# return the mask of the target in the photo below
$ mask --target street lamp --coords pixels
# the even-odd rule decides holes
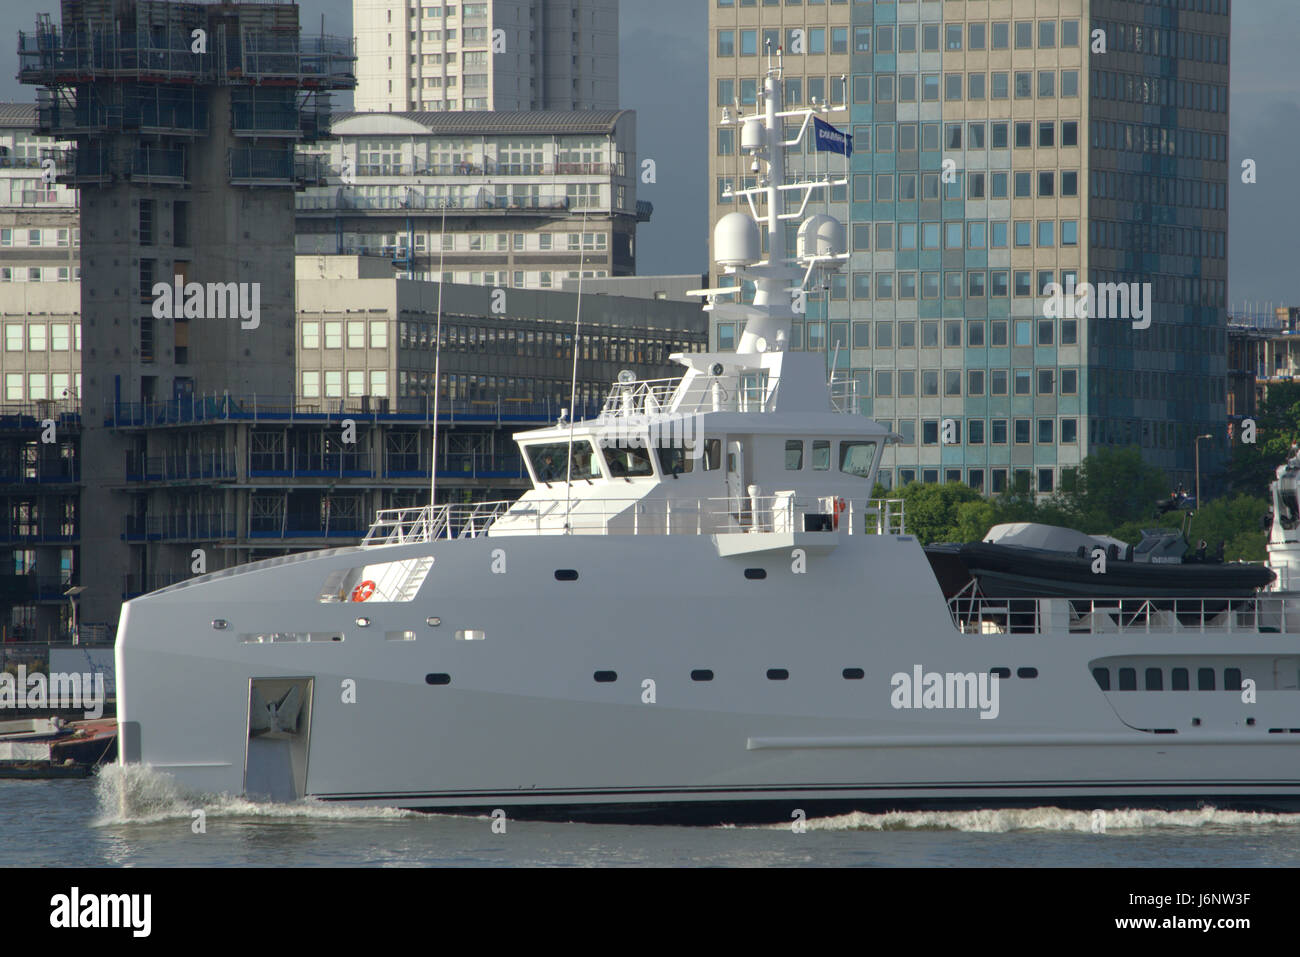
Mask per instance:
[[[86,590],[85,586],[72,586],[62,594],[70,599],[71,613],[72,645],[79,645],[79,635],[77,615],[77,597]]]
[[[1199,442],[1206,439],[1211,439],[1215,437],[1210,434],[1196,436],[1195,443],[1196,492],[1196,510],[1199,511],[1201,507],[1200,473],[1199,460]]]

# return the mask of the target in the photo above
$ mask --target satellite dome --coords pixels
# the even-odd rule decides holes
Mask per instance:
[[[846,251],[845,228],[835,217],[823,214],[813,214],[800,225],[797,234],[797,258],[801,260],[816,257],[839,255]]]
[[[720,218],[715,227],[714,238],[714,253],[716,262],[723,266],[749,266],[761,260],[761,245],[759,228],[749,215],[739,212],[731,212]]]

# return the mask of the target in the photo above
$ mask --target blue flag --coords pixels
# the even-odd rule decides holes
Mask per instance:
[[[814,116],[814,135],[817,150],[836,152],[849,157],[853,154],[852,136],[841,131]]]

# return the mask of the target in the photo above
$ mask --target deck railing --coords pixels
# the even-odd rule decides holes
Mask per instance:
[[[903,500],[893,499],[848,499],[833,497],[781,495],[667,500],[564,498],[450,504],[379,511],[362,545],[408,544],[443,539],[479,537],[495,526],[496,535],[582,534],[609,535],[691,535],[762,532],[791,533],[813,532],[891,535],[905,535]]]
[[[974,593],[969,588],[948,600],[955,627],[965,634],[980,635],[1033,634],[1050,633],[1076,635],[1193,634],[1265,634],[1288,633],[1300,626],[1300,606],[1280,596],[1265,594],[1250,597],[1158,598],[987,598]]]

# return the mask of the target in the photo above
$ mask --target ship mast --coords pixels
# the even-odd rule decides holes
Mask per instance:
[[[786,148],[800,145],[818,113],[847,112],[847,102],[834,107],[821,103],[804,109],[781,110],[782,52],[777,47],[774,65],[769,42],[769,64],[762,82],[761,110],[748,117],[738,115],[734,121],[739,127],[739,152],[752,155],[751,171],[759,178],[755,186],[724,191],[724,197],[744,199],[749,211],[728,213],[719,220],[714,233],[714,257],[728,275],[734,276],[734,283],[691,292],[709,298],[705,309],[745,324],[735,353],[752,357],[771,350],[784,351],[789,343],[791,323],[806,297],[805,288],[815,270],[838,269],[847,258],[844,226],[830,215],[818,214],[803,219],[813,194],[847,184],[847,176],[832,181],[828,176],[789,183],[786,167]],[[785,223],[802,219],[796,251],[786,249]],[[754,282],[753,304],[718,300],[739,295],[744,279]],[[792,118],[803,122],[795,137],[785,140],[785,121]],[[761,257],[760,221],[767,227],[767,258]],[[787,213],[787,193],[797,199],[797,209]],[[733,123],[729,110],[723,109],[722,125]],[[759,203],[767,204],[760,215]]]

